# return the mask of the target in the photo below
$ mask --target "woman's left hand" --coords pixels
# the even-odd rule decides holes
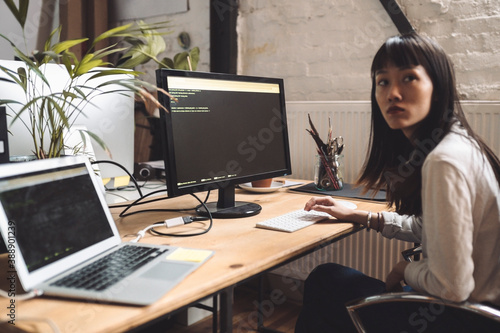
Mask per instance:
[[[386,290],[389,292],[396,292],[404,290],[402,288],[401,281],[404,281],[404,271],[406,267],[409,263],[408,261],[402,261],[398,263],[397,263],[392,270],[388,275],[386,279]]]

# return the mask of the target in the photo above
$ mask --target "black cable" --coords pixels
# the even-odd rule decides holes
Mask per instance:
[[[168,199],[169,198],[159,198],[142,203],[139,203],[140,200],[154,194],[167,191],[165,190],[167,189],[163,189],[156,191],[154,191],[144,196],[141,190],[141,187],[137,182],[135,178],[127,169],[117,162],[105,160],[97,160],[99,161],[95,161],[91,162],[91,164],[95,164],[106,163],[114,165],[119,167],[127,173],[133,182],[139,194],[140,198],[133,203],[132,204],[118,205],[111,205],[110,208],[117,208],[128,207],[125,211],[136,205],[145,204],[157,201]],[[120,217],[122,217],[121,214]],[[144,183],[143,186],[145,185]]]
[[[189,194],[192,196],[204,207],[208,214],[209,220],[209,224],[208,228],[198,233],[188,234],[175,234],[159,232],[152,227],[148,230],[152,233],[156,235],[174,237],[188,237],[201,235],[206,233],[212,228],[213,224],[213,218],[208,208],[205,204],[206,203],[202,201],[194,194]],[[205,200],[208,198],[208,194],[207,197]]]
[[[133,182],[136,187],[141,198],[143,195],[137,182],[135,178],[125,167],[118,163],[113,161],[105,160],[99,160],[91,162],[91,164],[97,164],[106,163],[111,164],[117,166],[126,172]]]
[[[147,201],[143,202],[140,201],[150,196],[151,195],[167,191],[167,189],[161,189],[163,190],[159,190],[151,192],[137,199],[132,203],[128,204],[123,204],[111,205],[108,207],[113,208],[119,208],[128,207],[127,210],[133,207],[133,206],[146,204],[158,201],[166,200],[170,198],[169,197],[165,197],[157,198]]]
[[[124,217],[140,213],[149,212],[177,212],[193,210],[198,207],[182,209],[150,209],[132,212],[127,214],[125,214],[129,209],[135,206],[168,199],[170,197],[153,199],[146,202],[140,202],[144,199],[155,194],[166,191],[166,189],[151,192],[145,195],[143,195],[139,185],[134,177],[127,169],[117,162],[104,160],[90,162],[93,164],[108,163],[119,167],[127,173],[134,184],[140,196],[140,197],[130,204],[126,205],[114,205],[109,208],[117,208],[126,207],[119,215],[119,217]],[[188,234],[171,234],[159,232],[151,228],[150,231],[154,234],[164,236],[183,237],[187,237],[201,235],[207,233],[212,228],[213,222],[212,215],[205,204],[209,197],[211,191],[208,191],[204,201],[202,201],[194,194],[189,194],[192,196],[203,206],[208,213],[210,222],[209,227],[200,233]]]
[[[140,197],[133,202],[127,205],[125,209],[119,214],[119,217],[124,217],[132,215],[139,213],[144,211],[138,211],[125,214],[129,209],[137,205],[142,204],[153,202],[157,201],[170,199],[169,197],[163,198],[159,198],[153,199],[144,203],[140,203],[142,200],[152,195],[162,192],[166,191],[166,188],[162,190],[154,191]]]
[[[198,206],[192,208],[170,209],[147,209],[133,212],[125,214],[130,208],[140,205],[154,202],[158,201],[171,199],[173,197],[167,197],[154,199],[144,202],[139,202],[142,200],[153,194],[163,191],[167,190],[162,190],[160,191],[155,191],[148,194],[136,200],[130,204],[126,205],[119,205],[113,206],[110,208],[122,207],[126,207],[119,215],[119,217],[125,217],[136,214],[140,213],[151,212],[177,212],[190,211],[195,210]],[[205,203],[208,199],[210,194],[209,190],[204,200]],[[200,200],[195,196],[199,202]]]

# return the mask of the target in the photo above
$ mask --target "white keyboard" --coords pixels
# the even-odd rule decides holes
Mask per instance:
[[[257,223],[255,227],[280,231],[289,232],[293,232],[309,226],[319,221],[324,220],[331,217],[329,214],[321,212],[313,211],[298,210],[294,211],[263,221]]]

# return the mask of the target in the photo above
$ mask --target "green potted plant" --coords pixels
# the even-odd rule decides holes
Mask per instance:
[[[200,57],[200,51],[197,46],[188,51],[178,53],[172,58],[165,57],[161,60],[156,57],[166,50],[166,45],[164,40],[157,30],[162,28],[162,26],[145,24],[142,20],[136,24],[141,33],[133,36],[131,35],[124,37],[124,42],[131,45],[126,52],[117,62],[117,67],[126,68],[134,68],[139,65],[144,64],[150,61],[154,61],[158,66],[158,68],[167,68],[183,70],[196,70]]]
[[[8,42],[19,60],[19,67],[15,70],[0,66],[0,70],[6,74],[8,81],[19,86],[24,91],[25,101],[0,99],[0,105],[15,106],[20,109],[12,115],[12,122],[20,120],[21,114],[29,113],[29,121],[22,121],[33,140],[33,153],[38,159],[62,156],[65,149],[64,137],[88,103],[92,103],[92,98],[101,94],[104,87],[112,87],[113,91],[132,91],[142,99],[151,101],[159,107],[162,107],[151,92],[157,90],[156,86],[139,79],[139,72],[129,69],[152,59],[160,63],[155,57],[165,49],[165,42],[157,30],[165,27],[161,25],[149,25],[141,23],[123,25],[106,31],[91,41],[86,38],[60,41],[61,27],[55,29],[46,41],[44,49],[31,52],[23,51],[4,35],[0,33],[0,38]],[[55,63],[65,70],[69,79],[63,89],[53,89],[43,70],[48,63]],[[4,0],[20,25],[24,33],[29,1],[20,0],[18,8],[12,0]],[[96,44],[105,39],[122,40],[131,46],[121,48],[118,43],[113,43],[107,48],[96,50]],[[80,60],[70,49],[82,43],[88,43],[87,51]],[[105,149],[105,142],[87,130],[88,135]],[[117,65],[113,66],[106,58],[122,54]],[[97,85],[89,84],[94,80],[101,82],[103,78],[110,78]]]

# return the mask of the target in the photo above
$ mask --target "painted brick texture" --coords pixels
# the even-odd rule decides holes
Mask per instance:
[[[370,91],[369,69],[373,55],[385,39],[398,33],[396,28],[378,0],[314,0],[308,1],[286,0],[241,0],[238,23],[238,41],[239,45],[238,70],[240,74],[284,77],[287,100],[368,100]],[[433,38],[443,46],[455,63],[459,90],[462,98],[477,100],[499,100],[500,96],[500,2],[491,0],[398,0],[401,8],[417,31]]]

